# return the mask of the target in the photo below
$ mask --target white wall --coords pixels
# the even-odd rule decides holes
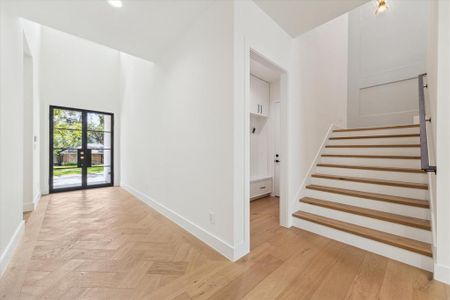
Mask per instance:
[[[43,194],[48,193],[49,136],[49,105],[55,105],[92,110],[114,113],[115,117],[115,131],[114,144],[115,148],[114,159],[114,183],[118,184],[120,180],[120,153],[119,149],[120,141],[120,105],[121,101],[120,92],[120,55],[119,51],[46,27],[42,27],[41,56],[40,62],[41,106],[41,189]]]
[[[426,64],[428,12],[429,1],[423,0],[412,1],[408,0],[391,0],[387,11],[377,16],[374,15],[376,3],[372,1],[354,10],[349,13],[349,91],[348,122],[350,127],[356,127],[398,124],[412,124],[414,115],[418,114],[417,76],[426,71]]]
[[[216,2],[168,49],[163,57],[155,62],[154,68],[148,65],[139,66],[128,59],[121,60],[124,70],[124,119],[122,132],[124,137],[122,159],[123,174],[122,185],[161,211],[201,239],[232,259],[233,253],[233,116],[232,48],[233,42],[232,3],[227,1]],[[214,225],[210,221],[210,211],[215,215]]]
[[[154,165],[148,165],[148,157],[159,157],[164,151],[165,147],[159,142],[153,143],[152,147],[143,146],[150,135],[143,132],[142,128],[150,128],[149,133],[153,136],[151,140],[156,141],[161,141],[164,136],[163,130],[155,130],[155,128],[160,128],[160,124],[150,124],[154,120],[154,116],[158,116],[157,107],[152,107],[153,102],[160,103],[153,98],[154,88],[154,64],[150,62],[125,54],[121,53],[120,57],[121,69],[122,120],[121,135],[121,144],[120,149],[122,154],[121,167],[122,172],[121,181],[121,185],[128,185],[132,184],[138,188],[145,186],[149,186],[153,182],[157,185],[161,184],[162,173],[151,176],[149,171],[147,174],[142,174],[147,168],[151,170],[158,168],[158,159],[153,161]],[[136,171],[143,162],[146,166],[142,172]],[[142,114],[148,114],[144,118]]]
[[[428,79],[430,88],[429,90],[431,106],[437,106],[432,111],[432,122],[436,132],[436,158],[437,162],[436,193],[435,211],[436,215],[436,245],[434,278],[450,284],[450,200],[450,117],[450,37],[450,5],[449,1],[438,1],[431,5],[433,19],[432,26],[438,32],[435,37],[430,39],[428,62],[428,70],[431,76]]]
[[[0,274],[2,273],[18,239],[23,225],[22,217],[23,207],[23,191],[22,187],[23,173],[23,109],[22,88],[23,74],[22,70],[23,58],[23,35],[20,20],[16,17],[7,14],[5,10],[6,4],[0,1],[0,101],[0,198]]]
[[[348,38],[348,15],[343,15],[302,35],[295,40],[295,51],[298,58],[295,63],[296,71],[296,77],[299,83],[296,87],[296,100],[292,108],[295,122],[293,129],[295,133],[294,144],[292,151],[297,154],[292,164],[295,171],[295,181],[292,179],[296,194],[292,199],[297,202],[299,193],[308,171],[321,146],[323,140],[331,124],[345,128],[347,119],[347,88]]]
[[[437,114],[437,82],[438,60],[438,40],[439,18],[438,7],[439,1],[429,1],[428,16],[427,50],[426,65],[427,79],[429,88],[428,89],[428,95],[427,94],[424,96],[428,96],[428,107],[429,111],[428,112],[433,120]],[[436,141],[436,122],[431,122],[430,125],[432,129],[433,141]],[[434,155],[435,158],[435,152]]]
[[[24,195],[24,210],[27,211],[33,210],[39,199],[40,195],[40,102],[40,89],[39,74],[41,38],[41,25],[21,19],[24,35],[25,50],[26,54],[24,58],[24,93],[28,90],[29,94],[24,96],[24,122],[24,160],[28,159],[28,163],[24,161],[24,179],[27,178],[28,182],[24,184],[24,193],[27,189],[27,196]]]

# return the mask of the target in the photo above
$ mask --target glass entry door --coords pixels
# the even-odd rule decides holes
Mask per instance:
[[[113,186],[113,114],[109,113],[84,110],[62,107],[50,106],[50,173],[49,180],[50,192],[55,192],[109,186]]]

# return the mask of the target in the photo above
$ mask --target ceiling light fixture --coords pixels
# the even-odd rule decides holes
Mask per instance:
[[[378,15],[386,11],[389,7],[387,4],[386,0],[377,0],[377,7],[375,13],[375,15]]]
[[[118,0],[109,0],[107,1],[112,7],[117,8],[121,8],[123,5],[122,1]]]

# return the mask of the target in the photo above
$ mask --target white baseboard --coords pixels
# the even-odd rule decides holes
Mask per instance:
[[[24,221],[21,221],[17,227],[14,233],[0,257],[0,276],[3,275],[3,274],[6,269],[14,251],[16,248],[23,234],[24,230]]]
[[[234,247],[233,247],[224,241],[210,233],[196,224],[185,218],[169,208],[161,204],[145,194],[130,186],[122,183],[122,188],[123,188],[135,196],[135,197],[151,207],[199,239],[230,260],[234,261],[237,257]]]
[[[450,267],[442,265],[435,263],[434,266],[434,279],[441,282],[448,284],[450,284]]]

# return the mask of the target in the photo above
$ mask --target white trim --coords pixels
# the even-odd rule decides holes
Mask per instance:
[[[328,238],[371,252],[420,268],[433,273],[433,258],[409,251],[393,246],[362,237],[322,225],[310,222],[302,219],[294,218],[294,226],[304,230],[309,231]]]
[[[295,203],[294,207],[296,207],[296,205],[299,199],[305,195],[306,191],[306,186],[316,168],[316,166],[319,162],[321,157],[321,155],[324,151],[324,150],[329,138],[332,134],[334,129],[338,129],[337,128],[334,124],[331,124],[317,152],[315,157],[308,170],[297,193],[295,199],[293,199],[294,204]]]
[[[448,284],[450,284],[450,267],[442,265],[435,263],[434,266],[434,279],[441,282]]]
[[[235,140],[239,140],[235,145],[235,181],[234,194],[235,198],[234,207],[234,232],[235,236],[240,236],[243,232],[243,241],[239,238],[235,243],[236,246],[234,260],[236,260],[250,252],[250,182],[251,178],[250,173],[250,134],[250,60],[251,53],[254,53],[280,70],[280,94],[281,141],[280,150],[280,154],[283,160],[280,172],[280,225],[286,227],[291,227],[290,206],[290,202],[288,198],[288,184],[289,180],[288,171],[289,162],[288,153],[288,126],[289,80],[289,72],[271,59],[260,49],[257,44],[245,38],[243,39],[244,49],[244,53],[236,53],[243,56],[244,69],[235,71],[236,78],[240,78],[242,74],[244,93],[242,94],[240,89],[237,95],[235,90],[235,100],[234,104],[235,112],[235,123],[240,125],[235,127]]]
[[[236,261],[242,257],[248,254],[249,252],[248,244],[247,246],[246,243],[242,243],[238,245],[237,245],[234,250],[234,255],[232,261]]]
[[[130,186],[124,183],[121,187],[126,190],[134,196],[141,201],[154,209],[199,239],[205,243],[230,260],[235,261],[235,249],[230,245],[224,241],[202,228],[198,225],[185,218],[179,214],[163,205],[145,194]]]
[[[38,193],[33,200],[33,204],[34,206],[33,210],[36,209],[39,203],[41,198],[41,194],[39,193]]]
[[[35,210],[39,203],[41,196],[42,195],[38,193],[34,198],[32,202],[24,203],[23,207],[23,211],[26,212],[30,212]]]
[[[13,254],[13,253],[22,237],[24,230],[24,221],[22,220],[17,227],[14,233],[0,257],[0,277],[4,272],[7,268],[9,262]]]

